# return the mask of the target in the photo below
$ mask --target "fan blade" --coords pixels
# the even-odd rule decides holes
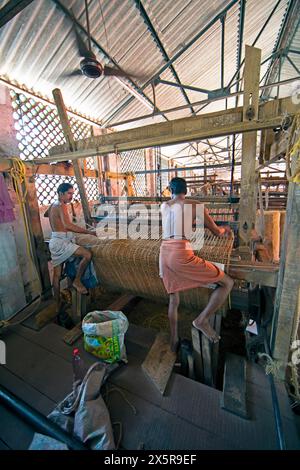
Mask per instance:
[[[130,73],[127,73],[117,68],[112,67],[105,65],[103,74],[106,76],[112,76],[132,78],[138,78],[138,76]]]
[[[71,78],[77,76],[83,76],[83,72],[82,74],[81,70],[73,70],[75,71],[66,72],[60,75],[59,78]]]

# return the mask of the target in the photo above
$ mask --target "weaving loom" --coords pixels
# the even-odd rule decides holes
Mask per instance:
[[[159,301],[167,301],[168,297],[161,279],[159,276],[159,260],[160,240],[102,240],[89,235],[79,235],[76,242],[81,245],[88,245],[92,251],[95,268],[101,284],[109,290],[129,292],[139,296]],[[225,238],[219,238],[211,234],[207,231],[205,235],[204,247],[195,254],[209,261],[222,263],[227,265],[231,254],[233,243],[233,239]],[[206,305],[212,289],[206,288],[198,288],[182,292],[180,296],[182,304],[195,310],[202,310]]]

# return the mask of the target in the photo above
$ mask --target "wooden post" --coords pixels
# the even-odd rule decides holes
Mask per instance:
[[[274,359],[280,361],[281,366],[279,372],[280,379],[284,380],[290,353],[290,349],[293,331],[299,318],[298,303],[298,297],[300,282],[300,185],[295,183],[289,183],[288,199],[283,243],[281,253],[280,267],[275,302],[271,341],[271,348]],[[296,162],[297,154],[294,159]]]
[[[242,139],[242,157],[241,180],[240,215],[239,234],[241,245],[248,245],[251,237],[251,232],[255,225],[257,201],[257,175],[255,170],[256,160],[256,153],[257,131],[244,133]],[[244,83],[243,122],[257,121],[259,108],[259,85],[261,54],[261,50],[250,46],[246,46],[245,58]]]
[[[54,89],[52,93],[54,98],[60,120],[63,130],[64,135],[67,142],[71,151],[76,151],[76,143],[73,136],[66,110],[61,92],[59,89]],[[84,217],[86,224],[91,225],[91,217],[85,189],[83,179],[82,172],[79,160],[73,160],[73,166],[76,180],[79,190],[81,201]]]
[[[38,267],[42,289],[44,293],[43,298],[46,299],[52,297],[51,285],[50,280],[48,266],[48,257],[41,224],[39,208],[35,185],[34,176],[30,176],[26,178],[26,188],[27,192],[26,201],[26,209],[29,222],[30,220],[29,229],[31,233],[34,260],[37,267]]]

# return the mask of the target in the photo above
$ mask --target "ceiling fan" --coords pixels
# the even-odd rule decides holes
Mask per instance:
[[[71,77],[83,75],[89,78],[98,78],[102,76],[106,76],[125,77],[129,78],[134,77],[138,78],[138,75],[129,74],[120,69],[120,68],[103,65],[98,61],[92,49],[91,42],[90,27],[88,7],[88,2],[85,0],[85,8],[87,28],[88,46],[87,46],[80,33],[77,26],[74,20],[74,31],[75,31],[77,47],[79,55],[82,59],[79,64],[80,68],[64,75],[66,77]]]

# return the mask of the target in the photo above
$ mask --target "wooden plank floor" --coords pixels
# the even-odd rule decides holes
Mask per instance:
[[[247,365],[247,404],[251,420],[246,420],[222,410],[220,404],[221,392],[177,374],[173,373],[167,386],[166,395],[162,396],[142,370],[141,366],[155,338],[155,331],[131,325],[126,337],[128,364],[120,367],[110,378],[106,387],[112,422],[122,422],[122,432],[121,447],[128,449],[142,448],[151,449],[276,449],[277,447],[271,396],[267,379],[262,369],[255,365]],[[72,389],[72,347],[65,344],[62,339],[66,330],[54,324],[50,324],[38,332],[23,326],[19,326],[5,332],[2,339],[7,343],[7,366],[0,366],[0,383],[29,404],[45,415]],[[0,405],[0,448],[27,449],[33,436],[33,430]],[[295,423],[297,417],[291,412],[287,397],[282,387],[278,386],[278,391],[284,430],[288,449],[300,449],[300,440]],[[87,367],[97,359],[83,350],[81,338],[75,344],[81,351]],[[136,409],[136,415],[130,405],[125,401],[124,396]],[[114,428],[117,437],[120,431],[117,424]]]

